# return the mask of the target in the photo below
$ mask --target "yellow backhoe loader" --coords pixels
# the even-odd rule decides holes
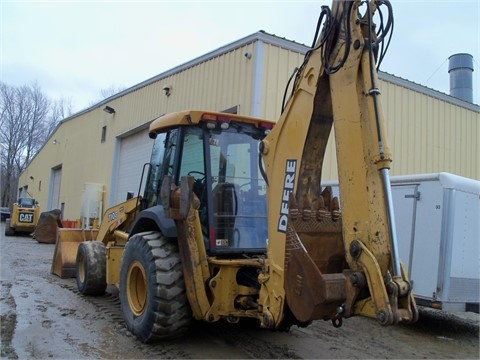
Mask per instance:
[[[295,77],[278,122],[210,111],[184,111],[161,116],[150,125],[150,137],[155,139],[144,193],[117,224],[121,212],[107,210],[105,230],[99,231],[96,241],[80,241],[76,258],[76,279],[79,291],[85,295],[104,294],[106,284],[118,286],[122,312],[127,328],[144,342],[181,335],[186,331],[192,318],[209,322],[224,320],[234,324],[244,318],[256,319],[261,327],[269,329],[288,329],[291,325],[306,326],[316,319],[328,320],[340,327],[344,318],[360,315],[376,318],[381,325],[416,322],[418,313],[407,275],[398,255],[389,177],[391,158],[386,138],[376,66],[383,56],[393,20],[389,1],[334,1],[332,8],[323,6],[314,41]],[[324,152],[333,126],[336,147],[341,201],[331,196],[331,189],[320,187]],[[388,15],[379,16],[381,24],[373,24],[374,14],[388,9]]]

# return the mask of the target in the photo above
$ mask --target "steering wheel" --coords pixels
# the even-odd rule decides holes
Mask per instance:
[[[243,190],[241,189],[246,186],[251,185],[251,181],[250,181],[248,182],[247,182],[239,186],[239,190]]]
[[[199,171],[191,171],[186,175],[193,176],[193,174],[196,174],[201,175],[202,178],[205,178],[205,174]]]
[[[193,190],[194,192],[200,200],[202,204],[206,204],[206,190],[205,181],[206,179],[205,174],[199,171],[191,171],[186,174],[189,176],[193,176],[193,174],[200,175],[198,178],[194,178]]]

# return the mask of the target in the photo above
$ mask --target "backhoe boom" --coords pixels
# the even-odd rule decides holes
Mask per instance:
[[[336,320],[358,314],[375,317],[384,325],[405,321],[415,321],[418,315],[408,279],[400,264],[398,256],[388,173],[392,159],[388,147],[383,118],[375,61],[378,44],[372,19],[378,6],[389,2],[334,1],[332,10],[322,7],[323,30],[314,47],[308,52],[297,76],[291,96],[277,124],[261,145],[268,185],[269,241],[267,251],[269,278],[261,295],[267,316],[277,325],[283,320],[282,305],[285,300],[296,319],[302,324],[320,318]],[[323,191],[320,186],[322,168],[326,145],[333,126],[337,154],[341,216],[337,200],[332,198],[328,188]],[[362,8],[366,8],[364,16],[359,17]],[[379,34],[381,40],[386,34]]]

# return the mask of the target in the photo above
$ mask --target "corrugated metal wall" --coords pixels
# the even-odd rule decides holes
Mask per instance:
[[[225,110],[235,106],[240,105],[240,113],[244,115],[250,115],[254,64],[253,59],[249,59],[243,55],[246,52],[253,52],[253,46],[251,44],[234,50],[181,72],[171,78],[174,91],[179,91],[183,94],[178,100],[175,109],[194,108],[212,110]]]
[[[301,66],[305,55],[281,47],[264,43],[262,82],[263,86],[261,90],[260,105],[260,117],[277,120],[281,114],[282,103],[287,83],[295,68]],[[290,85],[286,99],[288,99],[291,89]]]
[[[401,175],[442,172],[448,172],[469,178],[480,180],[480,113],[469,109],[387,81],[380,80],[381,97],[384,117],[388,140],[393,159],[391,175]],[[338,180],[336,158],[332,131],[327,148],[322,178],[326,180]]]
[[[108,104],[115,109],[114,121],[110,124],[111,130],[116,135],[127,132],[136,127],[165,113],[188,109],[202,109],[220,111],[239,105],[240,113],[246,115],[250,115],[251,103],[251,91],[253,79],[253,61],[243,55],[246,51],[253,52],[253,44],[247,45],[182,70],[172,75],[165,77],[129,92],[123,96],[112,99]],[[171,94],[167,97],[163,89],[167,86],[171,88]],[[91,111],[80,117],[87,119],[92,116]]]
[[[244,52],[253,52],[253,45],[249,44],[222,55],[200,63],[134,91],[119,99],[115,99],[113,108],[118,101],[118,109],[116,116],[122,117],[123,129],[117,129],[121,132],[135,127],[141,122],[151,119],[165,113],[188,109],[201,109],[218,111],[228,109],[234,106],[240,105],[240,114],[250,115],[251,103],[251,93],[253,78],[253,60],[245,57]],[[171,87],[171,96],[166,96],[163,87]]]
[[[73,218],[80,217],[82,195],[85,183],[89,182],[105,184],[111,173],[110,167],[113,148],[112,144],[113,138],[108,136],[108,128],[112,121],[111,116],[99,109],[94,109],[86,114],[65,122],[59,126],[50,139],[36,156],[21,177],[19,183],[19,187],[28,186],[28,190],[32,197],[36,198],[40,205],[42,211],[51,210],[47,208],[49,191],[51,190],[53,169],[62,168],[58,204],[51,204],[54,208],[63,203],[65,207],[65,213],[69,216],[77,215]],[[107,125],[107,137],[105,142],[101,142],[101,128]],[[31,175],[35,180],[30,180]]]
[[[480,113],[440,99],[385,81],[381,81],[382,99],[385,118],[390,147],[393,154],[392,174],[397,175],[439,172],[448,172],[475,179],[480,179],[480,147],[479,143],[480,135]]]

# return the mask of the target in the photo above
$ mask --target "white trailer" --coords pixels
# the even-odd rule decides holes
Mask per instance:
[[[480,286],[480,181],[442,172],[442,173],[411,175],[391,177],[391,184],[400,257],[405,265],[413,286],[413,292],[418,305],[427,306],[450,312],[463,311],[479,312]],[[338,182],[323,182],[322,186],[332,186],[334,195],[338,197]]]

